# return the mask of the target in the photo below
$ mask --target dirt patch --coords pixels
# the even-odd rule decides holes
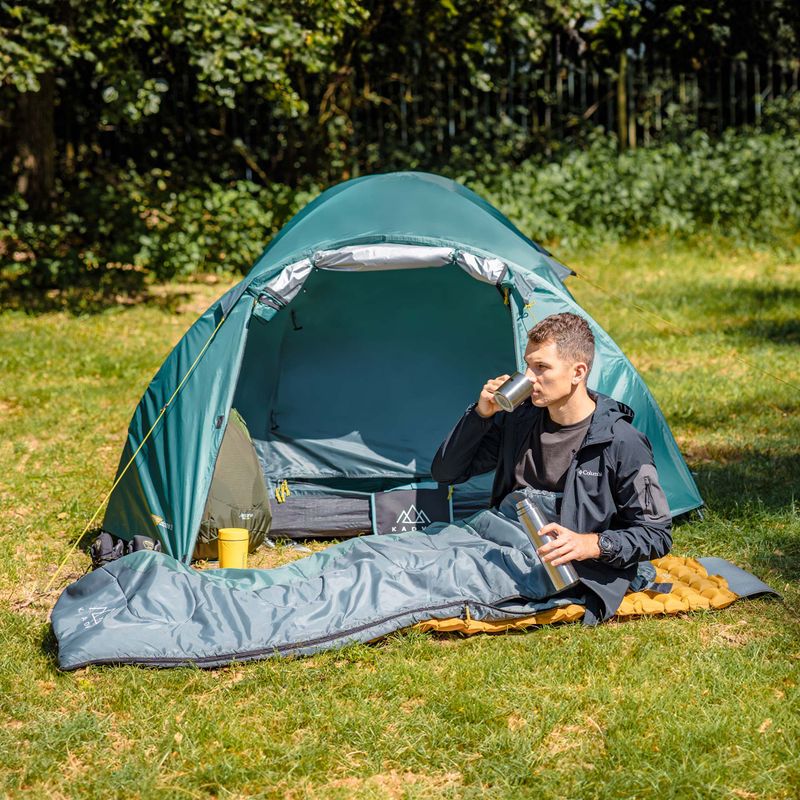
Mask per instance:
[[[400,710],[403,714],[410,715],[420,707],[425,705],[425,700],[421,698],[410,698],[399,705]]]
[[[553,728],[545,738],[546,751],[549,757],[577,750],[587,750],[595,756],[601,753],[605,748],[605,741],[603,728],[591,717],[587,717],[582,724],[559,725]]]
[[[740,647],[762,637],[763,633],[752,626],[745,620],[740,620],[735,623],[718,623],[706,625],[700,628],[700,639],[704,646]]]
[[[105,739],[110,752],[113,752],[118,759],[124,753],[128,753],[133,752],[137,745],[135,741],[115,728],[113,728],[105,733]]]
[[[263,545],[254,553],[248,555],[248,568],[259,569],[270,569],[291,563],[311,554],[324,550],[335,542],[329,541],[308,541],[300,543],[303,547],[307,547],[312,553],[296,548],[289,544],[279,543],[276,547],[272,548]],[[197,561],[193,565],[197,570],[216,569],[220,566],[217,561]]]
[[[463,776],[457,772],[451,772],[429,775],[410,772],[400,772],[396,770],[390,771],[373,775],[367,778],[351,777],[332,780],[316,791],[312,789],[310,793],[312,797],[322,798],[331,796],[331,792],[341,792],[341,796],[350,797],[362,794],[372,797],[376,796],[390,800],[401,800],[405,795],[406,786],[414,786],[416,796],[429,797],[433,798],[440,797],[443,792],[461,785]]]
[[[22,412],[22,407],[17,403],[13,401],[0,399],[0,416],[6,419],[17,415]]]
[[[586,729],[578,725],[566,725],[553,728],[546,738],[547,751],[548,755],[558,755],[581,747],[586,734]]]
[[[512,732],[516,732],[526,727],[528,723],[526,719],[516,714],[513,713],[507,717],[507,727]]]
[[[730,353],[723,355],[711,356],[707,353],[699,354],[694,358],[675,359],[673,355],[655,356],[648,352],[627,354],[638,371],[645,373],[651,370],[660,370],[672,374],[684,374],[688,372],[710,373],[710,372],[730,378],[741,378],[749,372],[749,366],[738,360],[736,353]]]
[[[763,281],[766,271],[771,280],[776,284],[785,281],[791,285],[796,281],[798,265],[796,262],[790,262],[774,263],[774,257],[771,253],[762,251],[753,251],[748,253],[746,257],[740,257],[730,260],[726,267],[725,275],[726,279],[732,282],[753,281],[751,282]]]
[[[676,435],[676,441],[686,461],[692,466],[710,464],[719,464],[724,465],[742,462],[747,454],[744,449],[698,442],[685,436]]]

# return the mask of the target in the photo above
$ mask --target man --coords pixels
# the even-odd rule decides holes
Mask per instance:
[[[510,516],[502,500],[516,491],[541,499],[551,519],[557,520],[541,529],[555,539],[538,550],[541,559],[556,566],[571,561],[584,588],[586,604],[585,625],[612,617],[637,573],[637,563],[666,555],[671,546],[671,514],[653,462],[652,449],[646,437],[630,425],[634,413],[628,406],[586,388],[594,354],[594,337],[585,319],[574,314],[563,313],[544,318],[530,330],[525,355],[526,375],[532,382],[531,396],[511,413],[502,412],[494,399],[494,392],[509,376],[504,374],[486,382],[476,403],[472,404],[437,451],[430,472],[439,483],[458,484],[475,475],[495,470],[491,504]]]

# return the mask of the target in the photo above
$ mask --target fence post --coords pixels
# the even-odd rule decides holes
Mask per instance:
[[[552,114],[551,96],[550,93],[551,89],[550,78],[550,71],[548,70],[544,76],[545,103],[544,120],[544,127],[547,132],[551,130]]]
[[[619,150],[626,150],[628,129],[627,116],[627,99],[626,95],[627,73],[627,53],[623,50],[619,56],[619,62],[617,82],[617,129]]]
[[[557,128],[559,137],[563,137],[564,128],[563,123],[563,82],[561,58],[560,43],[560,37],[555,37],[556,53],[556,87],[557,109]]]
[[[635,150],[637,146],[637,127],[635,96],[635,85],[634,80],[635,76],[635,72],[628,64],[627,75],[627,87],[628,145],[631,150]]]
[[[753,72],[754,88],[754,108],[755,122],[756,126],[760,126],[762,106],[761,103],[762,100],[761,95],[760,72],[758,64],[754,64]]]
[[[743,122],[746,126],[748,123],[748,85],[747,64],[743,61],[739,62],[740,81],[742,104],[742,112]]]

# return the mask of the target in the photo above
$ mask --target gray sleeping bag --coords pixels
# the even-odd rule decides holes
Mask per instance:
[[[351,539],[293,563],[269,570],[195,570],[162,553],[139,551],[96,570],[65,589],[52,612],[52,623],[59,645],[59,666],[67,671],[91,664],[137,663],[163,667],[190,664],[206,667],[279,655],[308,654],[354,642],[366,642],[426,619],[469,615],[475,619],[506,619],[584,600],[581,586],[554,596],[545,573],[525,533],[516,524],[492,511],[483,511],[457,524],[438,523],[416,532]]]

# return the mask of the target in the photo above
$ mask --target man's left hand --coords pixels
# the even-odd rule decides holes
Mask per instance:
[[[544,562],[550,563],[555,567],[574,560],[578,561],[600,557],[599,535],[595,533],[578,533],[556,523],[549,523],[538,532],[542,535],[554,536],[554,540],[542,546],[537,552]]]

